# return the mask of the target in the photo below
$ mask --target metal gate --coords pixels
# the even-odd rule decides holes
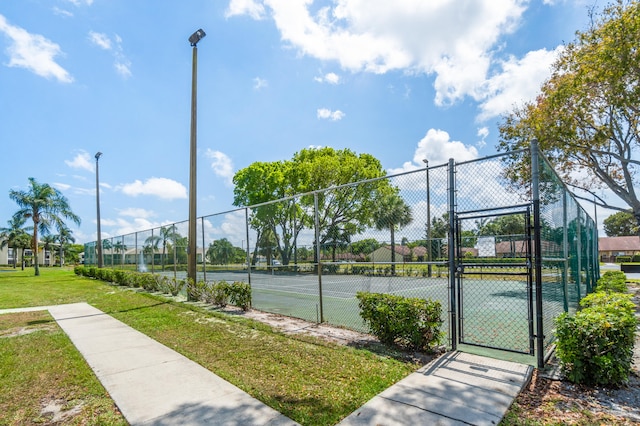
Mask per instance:
[[[460,212],[455,216],[456,253],[455,284],[457,288],[458,343],[533,355],[535,347],[533,313],[533,249],[530,205],[523,205],[515,208]],[[481,236],[473,235],[472,229],[482,229]]]

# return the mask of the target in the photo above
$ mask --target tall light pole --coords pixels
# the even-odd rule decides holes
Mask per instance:
[[[97,260],[97,264],[99,268],[103,268],[102,242],[101,236],[100,217],[100,203],[99,192],[100,194],[99,185],[99,161],[98,161],[102,154],[100,151],[95,154],[96,164],[96,194],[97,216],[97,242],[96,246]]]
[[[425,163],[426,183],[426,191],[427,213],[427,224],[426,228],[427,246],[427,252],[428,272],[428,277],[431,277],[432,273],[431,258],[432,247],[431,236],[431,229],[430,206],[430,192],[429,169],[428,159],[421,160]]]
[[[196,222],[197,168],[197,140],[196,136],[197,130],[197,43],[207,34],[201,29],[199,29],[189,37],[189,42],[193,49],[192,62],[192,88],[191,111],[190,146],[189,204],[188,237],[188,245],[187,249],[188,257],[187,277],[195,283],[197,279],[196,269],[197,251]]]

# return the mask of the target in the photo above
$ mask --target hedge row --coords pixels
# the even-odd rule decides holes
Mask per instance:
[[[633,263],[640,262],[640,254],[634,254],[633,256],[629,255],[617,256],[615,260],[616,263]]]
[[[570,381],[577,383],[618,386],[628,382],[633,356],[633,348],[637,323],[634,313],[635,306],[631,299],[631,295],[626,293],[627,289],[624,274],[617,271],[605,273],[598,281],[595,293],[588,295],[580,302],[581,310],[572,315],[565,313],[556,318],[557,353],[563,372]]]
[[[356,297],[359,301],[360,314],[372,333],[383,343],[405,347],[418,350],[433,351],[441,342],[444,334],[440,329],[443,322],[441,318],[442,314],[441,302],[437,301],[414,298],[409,298],[395,295],[363,292],[358,292]]]
[[[99,268],[92,266],[76,266],[74,270],[75,274],[134,288],[143,288],[149,291],[156,291],[177,296],[183,289],[187,294],[187,298],[192,301],[203,301],[223,307],[230,303],[246,311],[251,307],[251,288],[247,283],[241,282],[228,283],[224,281],[209,283],[203,281],[195,282],[189,279],[178,279],[156,274],[105,268]]]

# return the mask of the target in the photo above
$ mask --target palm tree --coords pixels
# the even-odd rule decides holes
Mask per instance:
[[[158,249],[159,244],[162,239],[160,236],[152,235],[145,239],[144,243],[145,249],[144,249],[146,253],[150,253],[151,257],[152,273],[154,272],[153,269],[154,268],[155,254]]]
[[[16,268],[17,258],[17,249],[19,248],[17,244],[19,238],[27,232],[23,227],[25,221],[24,218],[17,218],[15,217],[7,221],[8,227],[4,228],[0,228],[0,249],[5,247],[12,248],[13,254],[13,265],[14,269]]]
[[[168,227],[160,227],[160,235],[159,237],[162,242],[162,259],[161,257],[162,270],[164,270],[166,253],[167,245],[170,242],[174,242],[178,237],[179,239],[179,234],[177,233],[175,225],[172,225]],[[175,255],[174,257],[174,266],[175,264]]]
[[[106,258],[106,254],[104,254],[108,251],[110,255],[111,267],[115,266],[114,265],[114,261],[112,248],[113,248],[112,240],[110,239],[105,239],[102,241],[103,257]]]
[[[376,229],[381,230],[386,229],[390,229],[391,255],[391,263],[392,275],[395,275],[395,232],[396,228],[400,229],[413,221],[411,209],[397,193],[385,194],[378,202],[376,211],[374,213],[374,222]]]
[[[46,266],[51,266],[52,256],[52,252],[51,247],[52,249],[53,244],[55,244],[57,240],[56,236],[50,234],[48,235],[43,235],[41,241],[43,249],[43,255],[46,259],[46,255],[48,251],[49,253],[50,258],[49,260],[49,264]]]
[[[125,258],[125,253],[128,247],[124,244],[123,240],[119,240],[112,246],[117,255],[118,253],[122,253],[121,263],[123,266]]]
[[[61,192],[47,184],[40,184],[33,178],[29,178],[29,189],[25,191],[10,190],[9,197],[18,204],[19,209],[14,215],[15,218],[31,219],[33,222],[33,233],[31,245],[34,251],[35,271],[36,276],[40,275],[38,257],[38,231],[44,235],[48,234],[50,230],[50,226],[54,223],[62,222],[63,217],[68,219],[79,225],[80,223],[80,218],[72,212],[67,199],[63,196]]]
[[[24,264],[25,266],[24,257],[24,251],[31,246],[32,237],[28,233],[24,232],[18,236],[14,242],[16,248],[21,249],[21,269],[24,270]]]
[[[233,257],[234,253],[234,249],[233,245],[229,242],[227,238],[222,238],[211,243],[207,251],[207,255],[213,264],[229,264]]]
[[[58,225],[58,234],[56,237],[59,244],[59,251],[60,267],[62,267],[64,263],[64,251],[69,243],[74,243],[75,239],[72,234],[72,231],[62,223]]]

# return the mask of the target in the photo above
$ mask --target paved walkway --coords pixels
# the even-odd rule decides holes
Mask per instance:
[[[86,303],[32,308],[0,310],[0,314],[32,310],[48,310],[85,358],[128,422],[134,425],[296,425],[296,423],[194,362]],[[494,425],[499,422],[515,397],[531,377],[532,367],[453,351],[444,355],[381,393],[342,421],[339,425]]]

